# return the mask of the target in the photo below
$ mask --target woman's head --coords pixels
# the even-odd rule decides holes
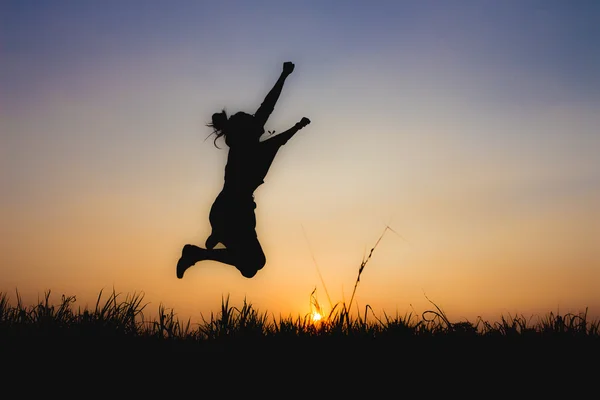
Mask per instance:
[[[261,129],[257,129],[254,117],[251,115],[244,112],[238,112],[230,117],[228,117],[226,111],[222,110],[221,112],[212,114],[212,122],[206,125],[213,128],[213,133],[215,136],[214,143],[217,148],[216,142],[220,137],[224,136],[227,143],[230,147],[232,142],[239,143],[250,141],[257,141],[264,131]]]

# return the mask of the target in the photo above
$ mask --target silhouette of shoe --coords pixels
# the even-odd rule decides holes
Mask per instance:
[[[215,235],[211,234],[207,239],[205,243],[205,247],[210,250],[212,250],[220,241]]]
[[[176,270],[177,278],[182,279],[184,274],[186,270],[197,262],[197,258],[192,256],[194,252],[194,246],[187,244],[183,247],[181,256],[178,261]]]

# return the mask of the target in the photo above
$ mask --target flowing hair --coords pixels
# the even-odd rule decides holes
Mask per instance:
[[[225,135],[225,128],[228,121],[228,117],[224,108],[220,113],[214,113],[212,116],[212,121],[205,126],[212,128],[213,132],[209,136],[209,137],[214,134],[215,136],[213,143],[216,147],[220,149],[216,143],[219,138]]]

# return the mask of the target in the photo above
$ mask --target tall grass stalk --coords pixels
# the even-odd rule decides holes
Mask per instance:
[[[351,308],[360,279],[365,267],[372,256],[374,251],[379,244],[382,239],[387,231],[392,229],[388,226],[386,226],[379,238],[377,240],[375,244],[371,249],[367,257],[362,260],[359,268],[358,273],[353,289],[350,300],[346,309],[346,322],[349,323],[349,316]]]

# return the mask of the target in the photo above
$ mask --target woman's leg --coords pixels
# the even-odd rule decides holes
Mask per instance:
[[[266,262],[266,258],[257,237],[255,229],[256,221],[254,211],[256,205],[252,197],[241,199],[227,197],[225,193],[221,192],[211,207],[209,218],[212,227],[212,231],[205,243],[206,249],[190,244],[185,245],[177,265],[177,278],[182,278],[185,271],[196,263],[203,260],[211,260],[234,266],[238,269],[243,276],[250,278],[254,276],[258,270],[262,269]],[[214,249],[218,243],[222,243],[226,248]]]
[[[241,240],[235,240],[224,243],[227,247],[223,249],[205,249],[191,244],[187,244],[183,247],[182,254],[177,264],[177,276],[180,280],[187,269],[200,261],[207,260],[215,261],[234,266],[238,269],[243,276],[249,278],[253,277],[259,270],[263,268],[266,262],[266,258],[259,242],[256,236],[251,236]]]
[[[259,270],[263,268],[266,262],[266,257],[256,235],[254,234],[250,234],[243,239],[238,240],[231,244],[228,248],[232,250],[236,255],[236,261],[235,266],[245,278],[252,278]]]
[[[234,253],[227,249],[206,249],[190,244],[186,244],[183,248],[181,256],[177,264],[177,276],[180,280],[182,278],[186,270],[198,262],[205,260],[211,260],[235,266],[237,260]]]

